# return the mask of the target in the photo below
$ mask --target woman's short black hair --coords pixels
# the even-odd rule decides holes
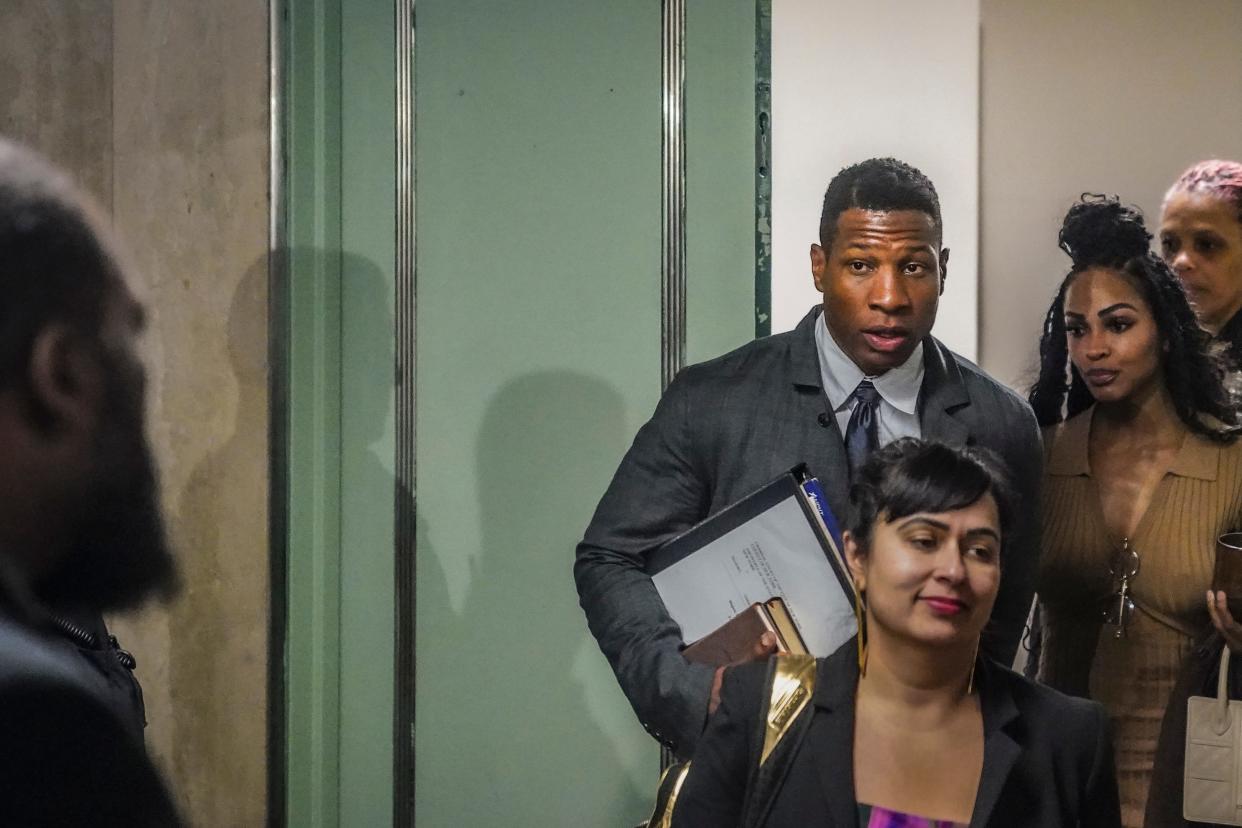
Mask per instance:
[[[998,507],[1003,551],[1008,544],[1008,530],[1012,523],[1013,496],[1003,462],[991,451],[974,447],[956,448],[943,443],[907,437],[895,441],[875,451],[861,469],[851,492],[851,501],[854,507],[851,532],[860,549],[868,549],[876,521],[890,522],[921,512],[939,513],[968,507],[990,492]]]
[[[1167,264],[1148,249],[1151,237],[1137,208],[1125,206],[1115,197],[1085,193],[1067,212],[1059,236],[1059,245],[1071,258],[1072,268],[1063,280],[1045,317],[1040,343],[1040,373],[1028,396],[1039,425],[1046,427],[1068,419],[1094,405],[1094,399],[1082,376],[1069,360],[1063,309],[1068,289],[1078,274],[1092,267],[1109,268],[1121,274],[1133,284],[1152,313],[1165,351],[1164,380],[1178,415],[1188,429],[1218,442],[1232,442],[1239,432],[1238,414],[1225,383],[1225,365],[1211,347],[1211,336],[1200,327],[1182,285]]]

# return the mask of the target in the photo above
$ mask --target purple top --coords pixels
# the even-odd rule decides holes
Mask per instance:
[[[859,825],[863,828],[968,828],[967,824],[948,820],[939,820],[892,811],[882,807],[859,804]]]

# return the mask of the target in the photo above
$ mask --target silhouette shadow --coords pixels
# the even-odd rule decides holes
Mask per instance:
[[[264,256],[247,271],[233,297],[227,322],[228,352],[238,394],[229,440],[208,454],[195,468],[179,496],[176,527],[182,586],[180,597],[169,606],[168,683],[174,713],[167,724],[172,731],[170,760],[185,815],[204,825],[262,825],[265,819],[266,709],[268,670],[269,566],[266,460],[268,452],[268,260]],[[255,475],[256,458],[263,458],[263,475]]]
[[[571,577],[571,553],[599,493],[597,475],[584,473],[582,458],[618,457],[627,432],[621,395],[600,380],[563,370],[524,375],[507,383],[489,400],[477,439],[475,468],[481,517],[482,553],[471,560],[469,586],[460,613],[451,606],[441,559],[432,545],[425,513],[419,518],[418,740],[435,751],[418,754],[419,825],[632,825],[647,814],[655,781],[655,752],[653,747],[651,790],[638,790],[610,737],[593,718],[583,681],[575,675],[574,658],[588,636]],[[439,524],[440,553],[445,554],[452,530]],[[612,802],[611,813],[590,813],[591,802]]]

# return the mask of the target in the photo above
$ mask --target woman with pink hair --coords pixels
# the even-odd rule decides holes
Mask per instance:
[[[1163,205],[1160,232],[1161,253],[1183,284],[1203,327],[1226,346],[1234,366],[1242,364],[1242,163],[1224,160],[1206,160],[1193,165],[1180,176],[1167,193]]]
[[[1160,241],[1162,255],[1181,282],[1201,324],[1225,350],[1226,360],[1235,371],[1242,367],[1242,162],[1208,159],[1192,166],[1177,179],[1166,195],[1162,209]],[[1152,790],[1162,792],[1149,798],[1145,816],[1144,828],[1188,828],[1182,813],[1187,697],[1194,695],[1215,695],[1222,650],[1228,645],[1232,653],[1242,654],[1242,623],[1231,614],[1224,592],[1208,591],[1206,603],[1212,626],[1196,642],[1183,663],[1162,720],[1150,784]],[[1231,661],[1229,683],[1232,697],[1242,695],[1242,659]],[[1207,541],[1200,543],[1199,553],[1209,552]]]

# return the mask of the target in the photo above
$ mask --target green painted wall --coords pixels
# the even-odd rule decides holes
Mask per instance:
[[[287,151],[289,367],[289,517],[286,699],[287,823],[292,826],[379,826],[391,822],[393,794],[393,438],[392,434],[395,104],[392,0],[294,0],[288,5],[285,137]]]
[[[755,268],[755,119],[755,34],[756,0],[687,0],[686,6],[687,319],[687,360],[692,363],[720,355],[754,338]]]
[[[418,4],[417,86],[418,250],[418,575],[417,814],[419,826],[508,825],[618,826],[636,824],[648,811],[657,772],[657,746],[641,731],[585,625],[571,579],[572,550],[629,440],[653,408],[659,392],[660,134],[660,2],[425,2]],[[753,332],[753,4],[733,3],[730,11],[696,0],[687,14],[689,354],[699,360],[744,343]]]
[[[642,820],[657,768],[657,747],[638,726],[584,623],[570,574],[573,549],[615,464],[659,393],[660,119],[659,0],[622,4],[600,0],[546,0],[537,4],[482,0],[420,0],[417,25],[418,533],[416,812],[419,826],[620,826]]]
[[[350,0],[342,3],[342,254],[342,481],[340,639],[341,738],[340,742],[341,826],[375,826],[389,824],[393,815],[394,578],[394,403],[395,191],[395,21],[392,0]]]
[[[584,623],[571,578],[572,551],[617,462],[658,399],[660,354],[660,2],[419,0],[416,49],[418,521],[416,799],[419,826],[626,826],[645,817],[657,774],[658,750],[638,725]],[[393,7],[391,0],[290,0],[287,24],[290,407],[287,824],[323,826],[389,824],[392,809],[393,621],[392,571]],[[753,3],[690,0],[687,17],[688,354],[694,361],[749,340],[753,326]]]

